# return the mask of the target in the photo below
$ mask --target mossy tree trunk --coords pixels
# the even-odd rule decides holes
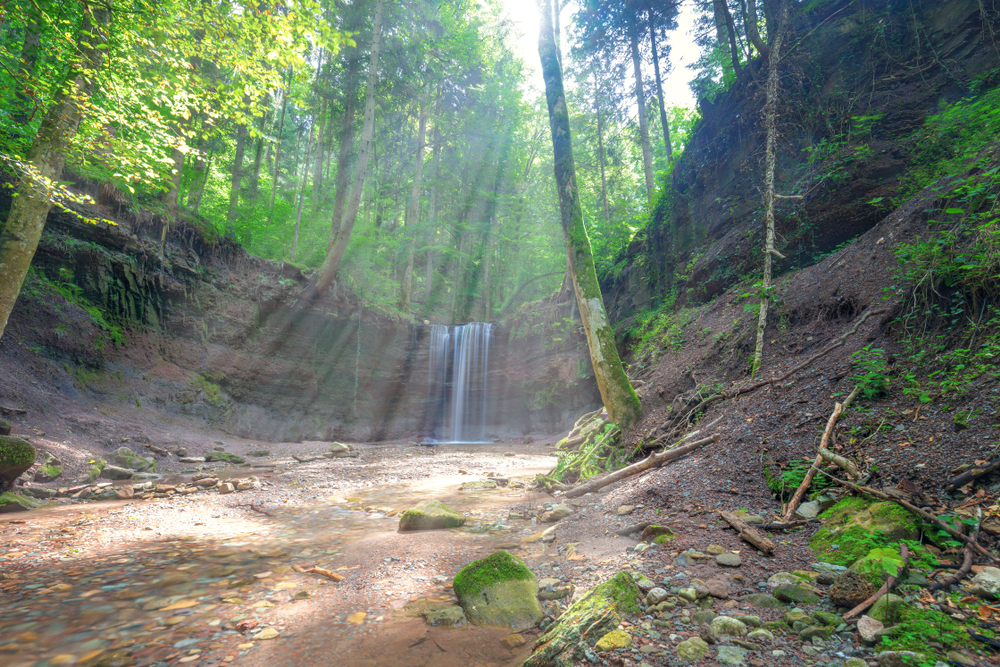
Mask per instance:
[[[554,167],[562,226],[566,238],[569,269],[589,349],[596,381],[610,419],[623,428],[635,423],[641,414],[641,403],[626,375],[615,346],[613,332],[608,322],[597,278],[591,246],[584,223],[579,193],[576,180],[568,110],[564,94],[562,76],[552,28],[552,0],[542,0],[542,20],[539,41],[539,52],[545,85],[554,155]]]
[[[77,133],[82,117],[82,112],[94,90],[97,73],[103,62],[112,13],[112,2],[107,0],[100,5],[88,3],[83,4],[83,19],[76,44],[77,59],[72,65],[66,83],[56,96],[41,124],[27,156],[26,166],[16,190],[6,223],[0,235],[0,337],[4,333],[7,322],[35,253],[49,212],[53,204],[50,194],[51,189],[60,179],[72,139]]]

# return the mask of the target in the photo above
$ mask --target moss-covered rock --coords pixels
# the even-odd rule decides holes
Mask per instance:
[[[235,454],[227,452],[222,452],[214,451],[206,454],[205,457],[206,462],[225,462],[233,464],[242,464],[246,462],[245,458]]]
[[[27,440],[18,437],[5,435],[0,437],[0,493],[11,489],[16,479],[29,468],[35,462],[36,450]]]
[[[904,539],[912,540],[917,538],[919,531],[915,517],[894,502],[873,503],[865,498],[848,497],[842,500],[819,516],[824,522],[823,526],[810,540],[810,544],[818,560],[839,565],[849,566],[876,548]]]
[[[902,597],[892,594],[887,594],[878,599],[869,611],[867,615],[887,626],[893,625],[902,618],[906,605]]]
[[[632,637],[622,630],[612,630],[600,638],[596,643],[594,649],[599,652],[604,652],[622,648],[627,648],[632,646]]]
[[[788,606],[770,594],[766,593],[755,593],[748,596],[744,599],[756,608],[779,609],[783,609]]]
[[[464,515],[449,508],[438,500],[420,502],[414,508],[403,511],[398,528],[400,532],[451,528],[464,526],[466,519]]]
[[[819,603],[820,599],[819,595],[811,590],[801,586],[786,585],[777,586],[774,592],[774,596],[779,600],[790,603],[799,604],[815,604]]]
[[[120,447],[107,457],[110,463],[123,468],[140,471],[155,470],[156,466],[155,460],[141,456],[127,447]]]
[[[567,609],[554,626],[538,640],[534,653],[523,663],[523,667],[551,667],[559,661],[563,663],[575,660],[586,660],[583,651],[609,632],[616,629],[625,616],[639,613],[641,592],[630,574],[623,572],[592,589]]]
[[[506,551],[500,550],[484,559],[472,562],[460,571],[453,581],[453,589],[468,619],[476,625],[501,626],[516,628],[530,628],[541,620],[543,613],[537,597],[538,585],[536,577],[523,562]]]
[[[0,493],[0,513],[5,513],[27,511],[39,507],[42,503],[34,499],[10,492]]]
[[[871,551],[865,556],[851,565],[850,571],[860,575],[873,584],[876,588],[882,585],[890,575],[897,576],[903,567],[902,555],[898,550],[890,548],[878,548]]]

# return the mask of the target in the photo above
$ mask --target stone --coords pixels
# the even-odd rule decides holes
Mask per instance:
[[[865,601],[877,592],[876,588],[866,577],[854,572],[847,571],[839,575],[829,590],[828,595],[831,603],[837,606],[853,608]]]
[[[892,501],[873,503],[868,499],[851,496],[846,498],[820,514],[824,524],[810,539],[809,543],[818,559],[841,565],[850,565],[868,553],[869,535],[880,531],[889,543],[904,539],[911,540],[917,539],[919,532],[916,520],[908,511]]]
[[[844,623],[842,616],[828,612],[818,611],[812,613],[812,617],[822,625],[830,626],[835,628]]]
[[[742,622],[749,627],[758,628],[762,626],[762,620],[758,616],[750,615],[740,615],[733,617]]]
[[[808,641],[817,637],[824,640],[828,639],[834,633],[835,627],[812,625],[803,629],[798,634],[799,640]]]
[[[758,515],[748,515],[741,518],[749,525],[762,525],[766,523],[765,517]]]
[[[425,614],[425,619],[428,624],[434,626],[457,627],[465,623],[466,620],[464,611],[461,606],[456,605],[452,605],[430,611]]]
[[[0,435],[0,492],[11,490],[15,481],[34,464],[36,457],[36,450],[26,439],[8,435]]]
[[[641,610],[636,601],[641,594],[630,573],[620,572],[610,579],[596,586],[571,605],[559,618],[534,644],[539,648],[523,663],[523,667],[550,667],[563,651],[576,652],[580,646],[592,646],[597,639],[614,630],[627,618],[639,615]]]
[[[1000,568],[990,567],[984,567],[983,570],[975,575],[972,580],[972,588],[971,592],[975,595],[986,598],[995,599],[1000,599]]]
[[[802,579],[794,574],[786,572],[778,572],[768,578],[767,585],[771,588],[775,588],[781,585],[796,585],[801,583]]]
[[[178,462],[185,463],[204,463],[206,458],[202,457],[182,456],[178,458]]]
[[[904,600],[899,596],[890,593],[882,596],[875,603],[867,613],[872,618],[883,623],[891,623],[896,621],[900,610],[905,604]]]
[[[711,596],[718,599],[728,599],[729,595],[728,586],[722,581],[713,579],[705,582],[705,586]]]
[[[747,635],[748,639],[755,640],[760,640],[770,642],[774,642],[774,635],[769,631],[763,628],[757,628]]]
[[[976,662],[973,658],[956,650],[950,650],[947,655],[949,661],[961,664],[967,667],[975,667]]]
[[[516,558],[506,551],[500,550],[483,559],[472,562],[458,573],[453,582],[453,590],[468,619],[476,625],[503,626],[514,628],[529,628],[538,623],[544,615],[537,597],[538,583],[535,576],[520,559]]]
[[[677,595],[683,599],[690,602],[694,602],[698,599],[697,594],[696,588],[692,587],[685,587],[677,591]]]
[[[723,664],[738,666],[745,664],[744,659],[749,652],[746,648],[735,646],[724,645],[718,648],[716,654],[716,661]]]
[[[253,640],[270,640],[279,637],[279,632],[272,628],[265,628],[253,636]]]
[[[898,550],[890,548],[878,548],[872,550],[850,566],[849,571],[860,574],[877,587],[881,586],[893,572],[897,573],[903,570],[902,556]]]
[[[26,511],[37,508],[43,504],[38,501],[12,492],[0,493],[0,514]]]
[[[215,451],[209,452],[204,457],[206,462],[224,462],[238,465],[246,462],[245,458],[232,453],[220,451]]]
[[[512,650],[521,646],[522,646],[528,642],[522,635],[515,633],[508,635],[501,640],[501,644],[506,648]]]
[[[658,604],[666,600],[670,595],[667,590],[659,587],[655,587],[648,592],[646,596],[646,600],[647,606],[650,606]]]
[[[719,555],[727,553],[728,550],[724,547],[720,545],[709,545],[705,550],[706,553],[712,555]]]
[[[194,485],[200,487],[207,488],[216,486],[219,482],[219,479],[215,477],[206,477],[193,482]]]
[[[650,525],[643,529],[639,540],[646,542],[654,542],[658,544],[662,544],[666,541],[675,537],[675,533],[668,526]]]
[[[497,482],[487,479],[485,480],[475,480],[464,483],[460,485],[459,490],[464,491],[478,491],[493,490],[498,488]]]
[[[106,465],[101,471],[100,476],[101,478],[113,480],[129,480],[133,475],[133,471],[131,470],[113,465]]]
[[[116,497],[119,499],[126,500],[132,498],[134,494],[134,487],[130,485],[126,485],[117,490]]]
[[[717,616],[711,622],[711,628],[714,633],[720,637],[743,637],[747,635],[748,631],[747,626],[737,619],[727,616]]]
[[[867,615],[863,615],[859,620],[857,624],[857,630],[863,641],[870,644],[874,643],[877,633],[884,630],[884,624],[878,620],[874,619]]]
[[[53,481],[59,478],[63,473],[61,461],[54,455],[50,452],[48,452],[44,461],[40,467],[34,473],[33,481],[40,483],[45,483]]]
[[[400,532],[451,528],[463,526],[466,520],[464,515],[449,508],[439,501],[435,500],[421,501],[413,508],[403,512],[400,519],[399,528]]]
[[[792,610],[785,613],[783,617],[784,622],[789,625],[793,625],[797,622],[804,623],[808,625],[814,624],[811,616],[800,610]]]
[[[844,667],[869,667],[866,661],[860,658],[850,658],[845,662]]]
[[[337,442],[330,443],[329,451],[335,453],[352,451],[352,447],[346,444]]]
[[[778,599],[785,602],[799,604],[818,604],[821,598],[814,592],[799,586],[787,585],[781,585],[776,588],[773,595]]]
[[[252,481],[248,480],[242,480],[237,483],[236,488],[237,491],[244,491],[253,489],[254,485]]]
[[[832,572],[821,572],[817,574],[815,579],[816,583],[824,585],[832,585],[836,580],[839,575]]]
[[[705,658],[709,652],[709,644],[699,637],[693,637],[678,644],[676,648],[677,658],[682,661],[695,662]]]
[[[757,593],[746,596],[744,599],[753,606],[758,608],[775,609],[781,609],[786,608],[786,605],[770,594],[766,593]]]
[[[817,518],[822,510],[819,502],[812,501],[810,502],[802,503],[795,512],[795,517],[800,520],[809,520]]]
[[[645,593],[647,593],[651,590],[656,587],[655,583],[644,575],[638,574],[634,574],[634,578],[635,582],[639,589]]]
[[[575,585],[568,583],[564,583],[557,579],[550,578],[539,581],[538,599],[548,601],[563,599],[572,596],[575,589]]]
[[[634,506],[630,505],[623,505],[617,508],[617,515],[622,516],[630,515],[634,510]]]
[[[726,567],[738,567],[743,564],[739,555],[732,553],[725,553],[716,556],[715,560],[718,565]]]
[[[847,567],[830,563],[822,562],[810,563],[810,569],[819,573],[827,572],[839,575],[847,571]]]
[[[875,656],[881,667],[910,667],[925,659],[925,655],[921,653],[916,653],[909,651],[884,651]]]
[[[155,470],[156,465],[155,460],[141,456],[127,447],[120,447],[108,456],[108,462],[113,465],[137,471]]]
[[[219,494],[227,494],[235,492],[235,487],[231,482],[226,482],[219,485]]]
[[[701,581],[697,581],[694,583],[694,587],[696,594],[697,599],[701,600],[710,596],[710,591]]]
[[[708,610],[702,610],[692,614],[691,618],[696,625],[705,624],[710,624],[712,620],[718,616],[714,611]]]
[[[632,637],[623,631],[615,629],[602,636],[596,643],[594,647],[598,652],[604,652],[622,648],[626,648],[632,646]]]
[[[573,514],[573,508],[565,504],[561,504],[554,507],[550,510],[544,513],[540,518],[541,521],[547,523],[554,523]]]

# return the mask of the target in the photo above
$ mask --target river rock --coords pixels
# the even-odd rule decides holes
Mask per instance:
[[[227,494],[235,492],[235,487],[231,482],[226,482],[219,485],[219,494]]]
[[[639,614],[640,610],[637,600],[641,594],[631,575],[626,572],[622,572],[592,589],[567,609],[542,637],[537,640],[535,652],[523,663],[523,667],[550,667],[558,659],[565,661],[586,660],[585,651],[608,632],[616,629],[625,618]]]
[[[744,664],[745,657],[749,652],[746,648],[735,646],[724,645],[718,648],[716,654],[716,661],[723,664],[738,666]]]
[[[770,642],[774,641],[774,635],[770,631],[763,628],[759,628],[750,632],[747,636],[749,640],[758,640]]]
[[[924,654],[920,654],[909,651],[884,651],[875,656],[882,667],[909,667],[924,660]]]
[[[178,462],[185,463],[204,463],[206,458],[202,457],[186,456],[182,456],[178,458]]]
[[[709,652],[709,644],[699,637],[693,637],[678,644],[676,649],[677,653],[677,658],[682,661],[693,662],[699,661],[707,656]]]
[[[905,604],[904,600],[899,596],[890,593],[882,596],[871,608],[868,613],[870,617],[883,623],[895,623],[897,620],[898,612]]]
[[[640,538],[641,541],[646,542],[651,542],[655,541],[657,537],[665,536],[665,539],[673,539],[675,535],[671,528],[666,526],[654,525],[650,525],[643,529]],[[666,540],[661,540],[660,543],[661,543]]]
[[[453,605],[433,610],[429,612],[425,615],[425,619],[428,624],[434,626],[457,627],[465,623],[466,619],[462,606]]]
[[[772,595],[767,593],[757,593],[749,595],[745,598],[751,605],[758,608],[775,609],[783,609],[788,607]]]
[[[622,648],[629,648],[632,644],[632,637],[623,631],[615,629],[602,636],[596,643],[594,647],[597,652],[604,652]]]
[[[134,487],[130,485],[126,485],[117,490],[116,497],[119,499],[124,500],[131,499],[134,494]]]
[[[120,447],[108,456],[108,461],[113,465],[138,471],[146,471],[155,468],[155,462],[153,459],[144,457],[138,454],[127,447]]]
[[[549,523],[553,523],[569,516],[573,513],[573,509],[569,505],[561,504],[544,513],[540,518],[542,522]],[[496,485],[494,481],[494,489]]]
[[[3,435],[0,438],[0,492],[9,490],[17,479],[34,464],[36,456],[36,449],[26,440],[15,436]]]
[[[646,602],[647,606],[650,606],[658,604],[666,600],[670,595],[668,591],[660,587],[654,587],[646,594]]]
[[[782,585],[796,585],[801,583],[802,579],[794,574],[787,572],[778,572],[768,578],[767,585],[771,588],[776,588]]]
[[[106,465],[101,471],[100,476],[101,478],[113,480],[124,480],[131,479],[134,471],[113,465]]]
[[[506,648],[512,650],[521,646],[527,643],[527,640],[520,634],[515,633],[508,635],[501,640],[501,644]]]
[[[876,634],[884,629],[884,624],[878,620],[874,619],[867,615],[863,615],[859,620],[857,624],[857,630],[863,641],[870,644],[875,642]]]
[[[499,487],[496,481],[488,479],[484,480],[475,480],[464,483],[460,485],[459,490],[466,491],[476,491],[493,490]]]
[[[401,515],[399,526],[399,532],[452,528],[463,526],[467,518],[462,514],[451,509],[439,501],[435,500],[429,500],[418,503],[414,508],[406,510]]]
[[[712,597],[719,599],[728,599],[729,595],[728,586],[722,581],[713,579],[705,582],[705,586]]]
[[[773,595],[779,600],[790,603],[801,604],[818,604],[821,598],[814,592],[798,586],[788,585],[781,585],[776,588]]]
[[[874,595],[877,589],[869,580],[857,573],[848,571],[839,575],[828,591],[830,602],[837,606],[853,608]]]
[[[987,598],[1000,599],[1000,569],[993,567],[984,567],[972,580],[972,593],[983,598]]]
[[[724,553],[716,556],[715,560],[718,565],[726,567],[740,567],[742,563],[740,556],[733,553]]]
[[[746,625],[737,619],[727,616],[717,616],[711,622],[711,628],[714,633],[720,637],[743,637],[747,635],[748,630]]]
[[[546,601],[558,600],[569,597],[573,594],[575,587],[573,584],[566,584],[555,578],[548,578],[538,581],[538,599]]]
[[[617,512],[618,516],[623,516],[630,515],[635,509],[633,505],[623,505],[618,507]]]
[[[537,597],[538,589],[537,579],[524,563],[506,551],[500,550],[486,558],[472,562],[458,573],[453,582],[453,589],[468,619],[476,625],[503,626],[514,628],[528,628],[534,626],[544,616]]]
[[[0,493],[0,514],[26,511],[37,508],[42,504],[38,501],[12,492]]]

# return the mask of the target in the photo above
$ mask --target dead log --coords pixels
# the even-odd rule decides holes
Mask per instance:
[[[883,500],[895,502],[924,519],[940,527],[953,537],[960,541],[991,562],[1000,562],[976,542],[973,542],[966,536],[931,514],[920,509],[903,499],[895,498],[870,487],[857,485],[834,477],[824,472],[832,481],[860,493],[873,496]]]
[[[978,478],[994,471],[1000,468],[1000,458],[996,458],[989,462],[983,466],[970,468],[947,482],[944,488],[950,492],[955,490]]]
[[[776,546],[773,542],[759,533],[751,527],[744,521],[736,515],[726,511],[718,510],[719,515],[738,533],[740,538],[756,547],[761,551],[767,554],[771,554],[775,550]]]
[[[964,548],[964,558],[961,566],[956,573],[950,576],[938,583],[932,586],[929,590],[934,591],[945,589],[952,585],[956,584],[964,578],[970,572],[974,559],[973,550],[968,544]],[[970,535],[971,541],[977,545],[977,541],[980,524],[981,523],[977,522]],[[981,522],[981,510],[977,508],[978,517]]]
[[[842,616],[845,622],[853,622],[857,619],[853,618],[862,613],[875,603],[881,597],[889,592],[894,586],[897,580],[898,576],[889,576],[887,582],[872,596]],[[909,552],[907,547],[904,543],[900,543],[900,548],[903,561],[903,565],[899,572],[901,574],[902,570],[906,568],[908,564]]]
[[[718,433],[708,437],[682,446],[656,453],[637,463],[599,478],[595,478],[582,485],[572,489],[564,495],[568,498],[578,497],[587,493],[594,492],[611,484],[649,469],[657,467],[669,461],[696,450],[708,444],[718,441]]]

